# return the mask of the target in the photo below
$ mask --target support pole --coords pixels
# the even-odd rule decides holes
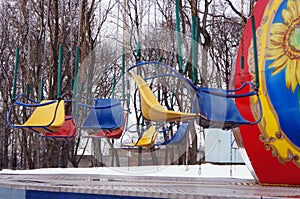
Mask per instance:
[[[41,81],[40,90],[39,101],[41,102],[43,99],[43,93],[44,81],[44,77],[41,77]]]
[[[260,85],[259,82],[259,76],[258,63],[257,50],[256,33],[255,20],[253,15],[251,16],[252,30],[253,46],[254,54],[254,58],[255,70],[255,74],[256,88],[258,89]]]
[[[182,48],[181,50],[182,43],[181,38],[180,21],[180,10],[179,1],[181,0],[176,0],[176,25],[177,37],[178,47],[177,45],[178,51],[178,58],[179,72],[182,73],[182,64],[183,60],[182,55]]]
[[[197,75],[198,57],[198,18],[196,14],[193,14],[192,19],[192,64],[193,82],[195,84],[197,84]]]
[[[73,89],[75,97],[77,95],[78,87],[78,76],[79,60],[80,52],[80,48],[78,45],[76,48],[75,61],[74,74],[74,78]]]
[[[62,63],[62,45],[60,45],[59,48],[59,53],[58,68],[58,77],[57,82],[58,80],[57,89],[57,98],[60,98],[61,96],[61,79]]]
[[[16,96],[16,92],[17,76],[18,72],[19,56],[19,47],[17,47],[16,50],[16,57],[14,71],[14,76],[13,85],[12,100],[14,101]]]
[[[26,87],[26,95],[29,96],[30,92],[30,86],[27,82]]]
[[[125,76],[126,60],[126,52],[125,47],[123,47],[122,58],[122,69],[121,73],[122,81],[122,100],[125,101]]]

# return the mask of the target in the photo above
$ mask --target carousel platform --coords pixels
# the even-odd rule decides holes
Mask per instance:
[[[112,198],[162,198],[183,198],[192,199],[233,198],[300,198],[300,187],[276,186],[264,186],[257,184],[254,180],[248,179],[224,178],[211,178],[203,177],[199,178],[191,177],[168,177],[146,176],[113,175],[89,174],[0,174],[0,198],[33,199],[41,198],[46,199],[71,198],[77,199]]]

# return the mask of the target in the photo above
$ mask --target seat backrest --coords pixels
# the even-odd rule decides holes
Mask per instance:
[[[157,129],[156,131],[156,126],[150,126],[147,130],[137,142],[135,145],[138,146],[151,147],[154,143],[158,134]]]
[[[141,107],[143,115],[146,119],[151,120],[152,116],[150,114],[151,108],[155,107],[156,109],[160,109],[163,111],[164,109],[158,101],[150,88],[143,78],[139,76],[132,72],[130,72],[131,75],[135,81],[138,87],[140,93],[141,99]]]
[[[24,126],[61,126],[64,124],[65,120],[65,112],[64,101],[62,100],[55,100],[57,101],[48,105],[36,107],[32,114],[24,124]],[[40,104],[41,104],[53,101],[51,100],[42,100]]]
[[[91,108],[88,114],[83,123],[82,127],[84,128],[105,129],[115,129],[119,128],[123,126],[125,122],[124,117],[124,111],[122,106],[120,100],[116,99],[108,99],[100,98],[95,100],[95,103],[93,108]]]
[[[170,110],[165,109],[159,102],[143,78],[139,76],[132,72],[130,72],[131,75],[134,79],[138,87],[140,93],[141,101],[141,110],[144,118],[148,120],[159,122],[164,122],[183,121],[195,119],[198,117],[195,113],[188,113]]]

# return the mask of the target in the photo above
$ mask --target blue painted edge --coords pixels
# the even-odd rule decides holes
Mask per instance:
[[[112,195],[92,194],[79,193],[67,192],[56,192],[42,191],[30,190],[26,190],[26,199],[42,199],[40,198],[47,199],[68,199],[72,198],[77,199],[125,199],[123,198],[130,199],[147,199],[151,197],[147,197],[129,196]]]

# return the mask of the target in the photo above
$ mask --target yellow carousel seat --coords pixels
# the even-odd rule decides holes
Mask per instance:
[[[65,120],[65,111],[64,100],[56,100],[56,101],[47,105],[41,106],[37,106],[31,115],[25,123],[15,125],[16,128],[28,128],[32,129],[37,132],[43,133],[46,131],[54,132],[56,131],[64,124]],[[39,104],[48,103],[54,100],[44,100]]]
[[[130,72],[131,75],[135,81],[138,87],[140,93],[141,101],[141,107],[143,116],[148,120],[154,121],[157,122],[171,122],[180,121],[193,120],[197,118],[197,115],[193,113],[178,112],[165,109],[158,101],[151,90],[148,85],[143,78],[132,72]]]
[[[154,145],[156,138],[158,134],[158,131],[156,130],[156,126],[150,126],[147,130],[137,141],[130,144],[126,144],[126,146],[131,146],[148,147],[152,147]]]

